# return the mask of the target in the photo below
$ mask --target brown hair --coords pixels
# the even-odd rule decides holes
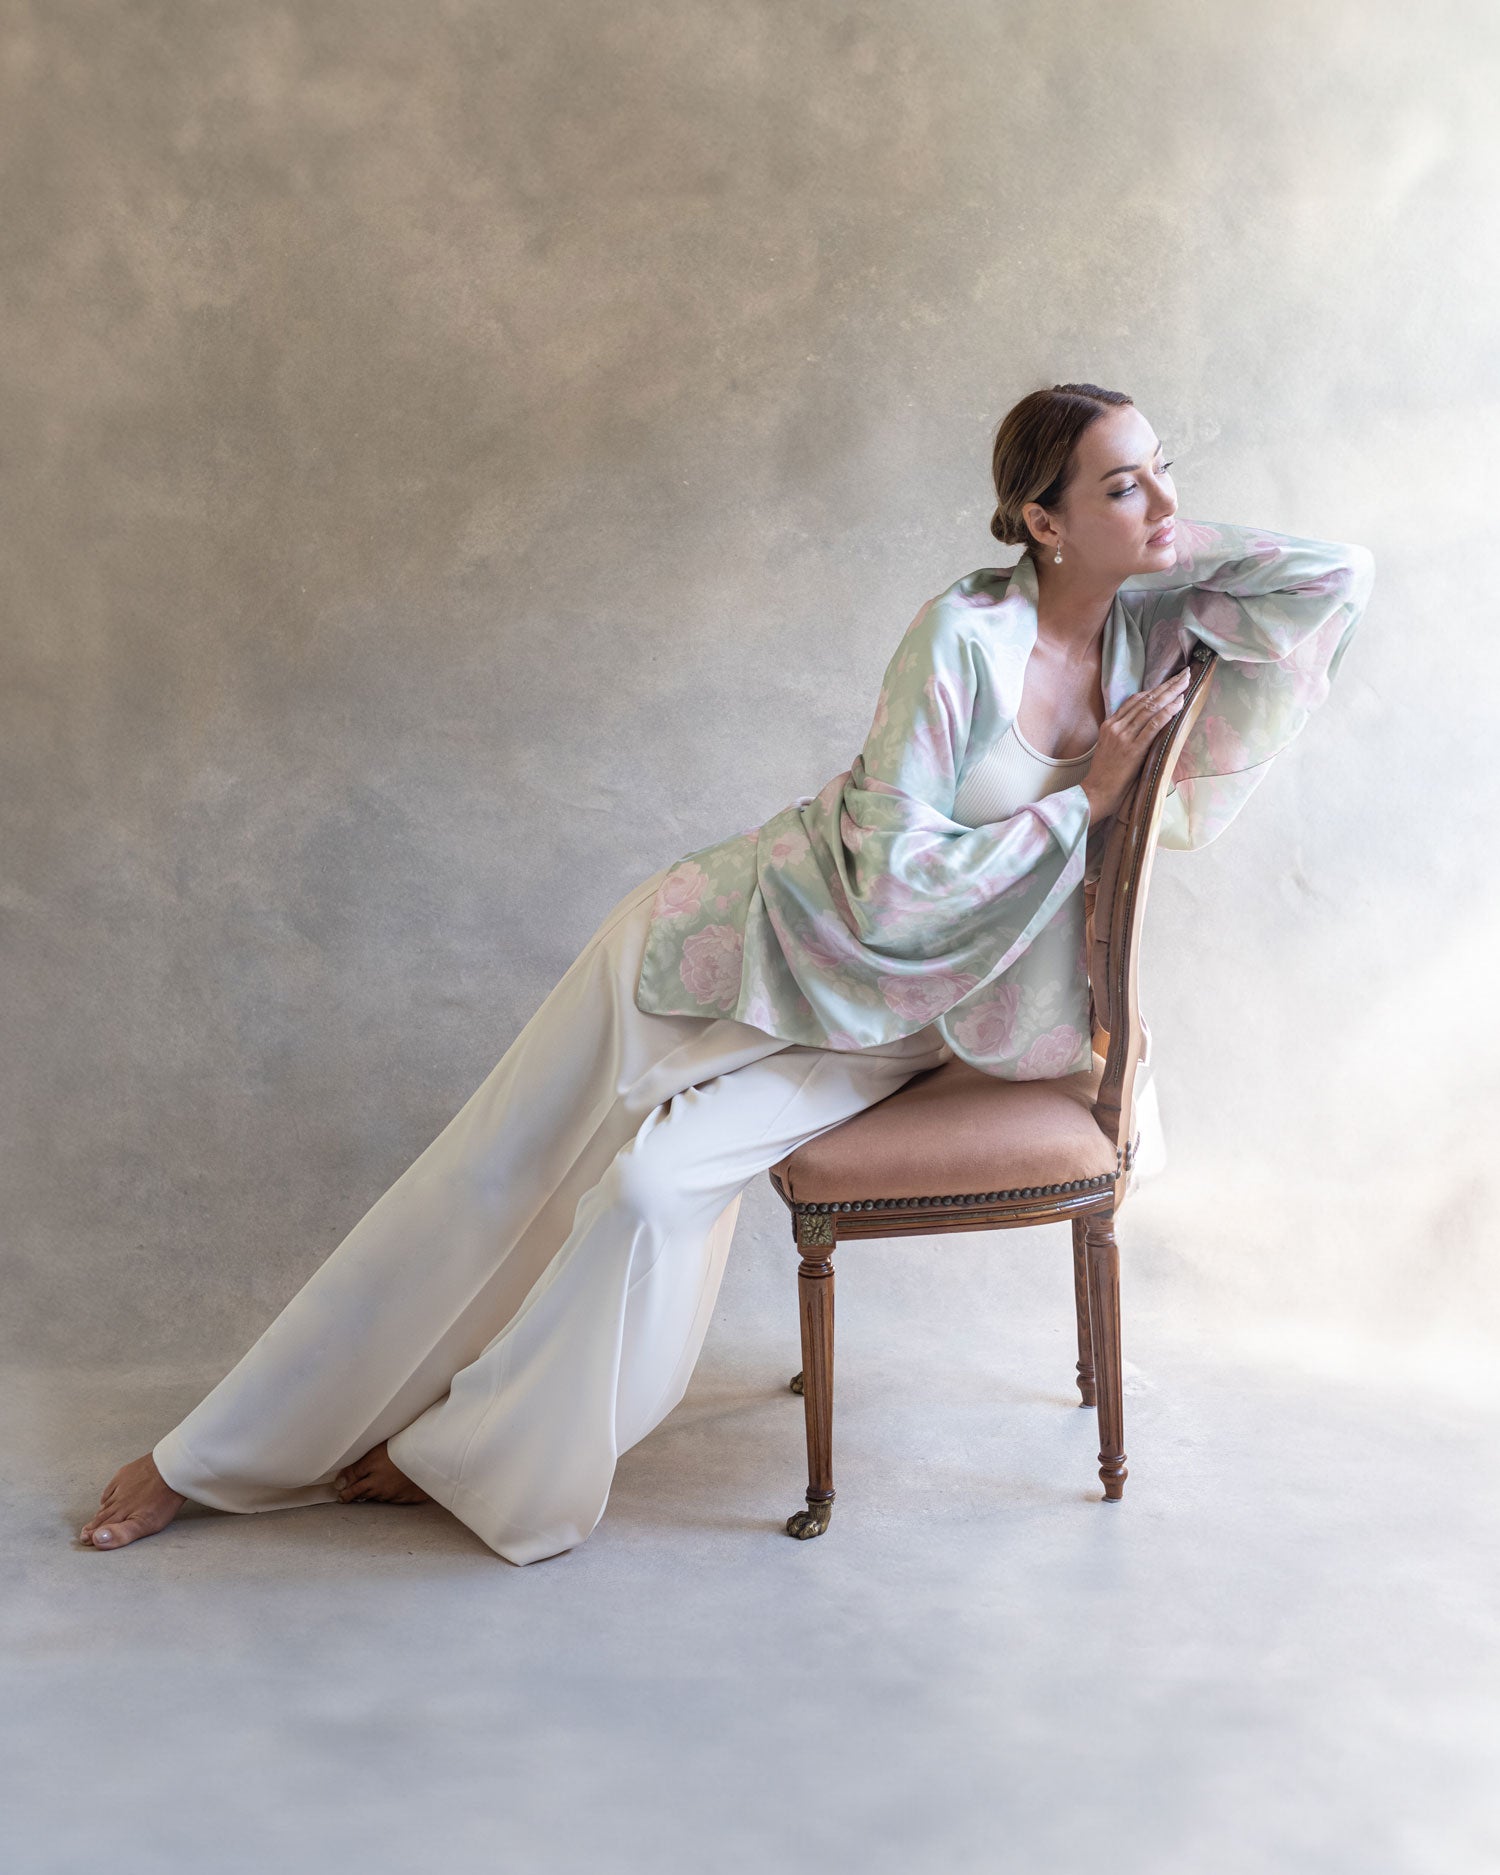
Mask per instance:
[[[1083,433],[1108,407],[1133,404],[1133,399],[1124,393],[1085,383],[1063,383],[1031,392],[1014,405],[1001,421],[994,444],[993,469],[997,506],[989,527],[996,539],[1006,544],[1023,544],[1033,558],[1038,544],[1022,517],[1022,509],[1031,501],[1051,510],[1061,502],[1073,473],[1075,445]]]

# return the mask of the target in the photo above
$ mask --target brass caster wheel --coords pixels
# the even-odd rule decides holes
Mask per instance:
[[[801,1396],[804,1392],[804,1379],[803,1374],[800,1370],[789,1382],[789,1390]]]
[[[806,1539],[819,1536],[827,1530],[831,1517],[832,1504],[827,1502],[809,1506],[787,1519],[786,1534],[798,1539]]]

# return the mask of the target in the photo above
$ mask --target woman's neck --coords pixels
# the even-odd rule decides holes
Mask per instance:
[[[1087,655],[1099,645],[1118,587],[1118,582],[1087,577],[1067,565],[1057,568],[1044,556],[1039,556],[1036,566],[1038,638],[1072,656]]]

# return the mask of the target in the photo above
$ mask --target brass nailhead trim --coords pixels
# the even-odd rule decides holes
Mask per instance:
[[[954,1206],[996,1202],[1001,1200],[1056,1195],[1074,1191],[1101,1189],[1115,1183],[1115,1174],[1104,1173],[1089,1178],[1036,1187],[1012,1188],[984,1193],[940,1196],[924,1195],[892,1199],[869,1199],[861,1201],[833,1201],[795,1204],[796,1212],[818,1215],[856,1211],[886,1210],[913,1207]]]

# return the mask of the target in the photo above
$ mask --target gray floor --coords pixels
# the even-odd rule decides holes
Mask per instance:
[[[1129,1485],[1120,1506],[1097,1501],[1094,1416],[1073,1404],[1066,1233],[1039,1232],[841,1250],[836,1513],[827,1537],[799,1545],[779,1533],[803,1482],[789,1252],[764,1193],[749,1203],[716,1321],[687,1401],[621,1464],[606,1518],[583,1547],[525,1570],[503,1563],[438,1507],[326,1507],[242,1518],[192,1510],[165,1534],[110,1557],[69,1545],[105,1477],[190,1408],[223,1369],[10,1373],[3,1414],[19,1457],[6,1471],[7,1864],[12,1871],[609,1871],[1076,1871],[1102,1859],[1115,1875],[1240,1875],[1242,1871],[1494,1871],[1500,1864],[1496,1800],[1495,1414],[1432,1389],[1397,1390],[1222,1353],[1188,1334],[1168,1274],[1143,1272],[1127,1290]]]

